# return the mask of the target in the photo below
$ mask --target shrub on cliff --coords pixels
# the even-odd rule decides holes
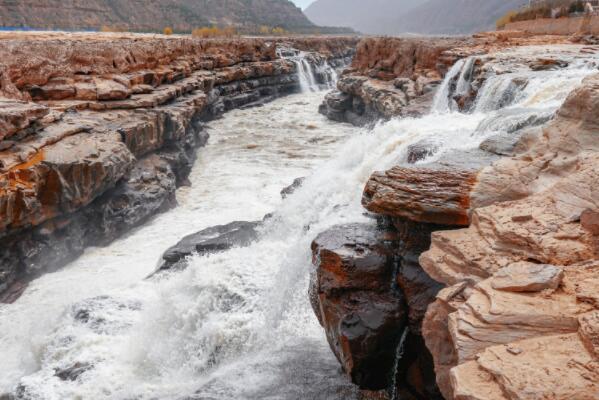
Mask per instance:
[[[513,22],[513,18],[519,13],[515,12],[517,11],[511,10],[504,15],[496,21],[496,27],[497,29],[501,29],[505,27],[508,23]]]
[[[230,26],[221,29],[215,26],[211,27],[205,27],[197,28],[192,31],[192,36],[196,37],[205,38],[230,37],[238,36],[236,29],[234,27]]]
[[[173,29],[170,27],[165,27],[163,31],[163,34],[166,35],[172,35],[173,33]]]
[[[100,28],[100,32],[128,32],[128,29],[124,27],[114,26],[109,26],[105,25]]]

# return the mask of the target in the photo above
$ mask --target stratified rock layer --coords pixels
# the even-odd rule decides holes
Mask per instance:
[[[60,267],[80,254],[86,246],[105,244],[154,215],[176,204],[175,189],[185,183],[196,156],[196,148],[206,143],[208,136],[203,130],[203,122],[234,108],[257,105],[281,95],[300,90],[294,62],[277,57],[277,45],[293,46],[295,42],[305,51],[318,50],[324,53],[312,56],[316,60],[342,60],[352,53],[356,40],[352,38],[304,38],[210,40],[124,34],[4,33],[0,38],[0,130],[0,295],[11,287],[10,300],[25,286],[21,283],[45,271]]]
[[[534,44],[563,43],[568,39],[564,37],[533,37],[521,32],[491,32],[468,37],[442,38],[404,38],[376,37],[366,38],[360,41],[351,67],[345,70],[338,82],[337,89],[326,97],[319,111],[332,120],[347,122],[357,125],[369,125],[381,119],[389,119],[395,117],[413,117],[420,116],[429,112],[434,99],[435,92],[447,72],[456,61],[472,55],[482,55],[501,48]],[[460,109],[469,109],[477,91],[471,90],[455,99]]]
[[[585,79],[580,89],[570,95],[553,121],[528,143],[527,150],[521,155],[503,159],[482,170],[471,194],[472,224],[466,229],[433,233],[431,248],[420,257],[421,265],[431,277],[447,285],[427,312],[423,327],[423,334],[435,360],[438,383],[446,398],[471,399],[599,399],[599,360],[597,353],[599,271],[596,220],[599,201],[595,188],[599,183],[596,134],[599,105],[599,76]]]

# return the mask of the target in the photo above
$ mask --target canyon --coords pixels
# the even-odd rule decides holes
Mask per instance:
[[[215,40],[127,34],[0,33],[0,235],[0,332],[0,347],[8,369],[0,372],[0,399],[76,398],[281,399],[596,399],[599,395],[598,201],[595,194],[599,92],[599,49],[590,38],[536,35],[514,30],[445,38],[333,37],[243,38]]]

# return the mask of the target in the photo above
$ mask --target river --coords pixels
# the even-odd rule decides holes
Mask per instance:
[[[198,150],[199,157],[190,176],[191,185],[178,190],[179,205],[106,247],[88,249],[82,257],[61,270],[37,278],[18,301],[11,305],[0,305],[0,393],[13,393],[24,399],[180,399],[223,400],[228,399],[313,400],[358,399],[358,393],[341,372],[309,304],[307,290],[311,265],[310,243],[316,235],[334,224],[369,220],[360,204],[362,189],[371,172],[405,162],[408,145],[424,140],[435,141],[440,149],[432,159],[456,149],[474,149],[489,136],[537,116],[551,116],[567,96],[597,66],[586,60],[578,60],[568,47],[559,56],[572,58],[570,66],[563,70],[534,72],[516,65],[507,73],[493,74],[480,91],[476,106],[471,113],[458,113],[438,95],[433,113],[421,118],[396,119],[366,130],[328,121],[316,111],[325,93],[308,91],[277,100],[262,107],[229,112],[222,119],[208,123],[210,138],[206,147]],[[145,279],[154,271],[161,253],[188,233],[237,220],[255,221],[273,212],[254,245],[217,254],[191,257],[188,269]],[[309,176],[302,187],[283,201],[278,191],[301,176]],[[505,80],[527,79],[527,86],[514,88]],[[460,76],[469,62],[463,62],[446,80]],[[493,100],[513,90],[508,103]]]

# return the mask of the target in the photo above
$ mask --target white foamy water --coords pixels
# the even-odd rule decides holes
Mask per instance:
[[[69,267],[38,279],[15,305],[0,305],[0,392],[13,392],[26,399],[220,399],[323,400],[356,398],[357,394],[342,375],[309,304],[307,290],[311,264],[310,243],[316,235],[336,223],[366,221],[360,202],[362,190],[372,171],[405,162],[408,145],[424,140],[435,141],[441,148],[434,158],[454,149],[473,149],[492,133],[501,132],[504,121],[513,121],[513,114],[530,116],[554,111],[566,96],[595,67],[574,63],[567,70],[533,73],[521,70],[530,82],[540,73],[545,78],[516,91],[511,102],[499,110],[491,107],[465,115],[446,110],[417,119],[393,120],[376,126],[369,132],[329,122],[315,112],[323,94],[315,93],[290,96],[258,109],[230,112],[222,120],[211,123],[211,139],[191,173],[192,187],[179,190],[180,207],[157,217],[139,230],[103,249],[92,249]],[[251,246],[211,255],[191,257],[189,269],[148,280],[142,279],[153,270],[161,253],[184,235],[206,227],[236,220],[256,220],[272,210],[275,216],[265,225],[260,239]],[[292,195],[282,202],[277,192],[297,177],[309,175],[307,181]],[[56,372],[75,366],[82,371],[75,380],[62,380]],[[479,99],[485,99],[490,86],[480,90]],[[455,78],[465,74],[456,68]]]

